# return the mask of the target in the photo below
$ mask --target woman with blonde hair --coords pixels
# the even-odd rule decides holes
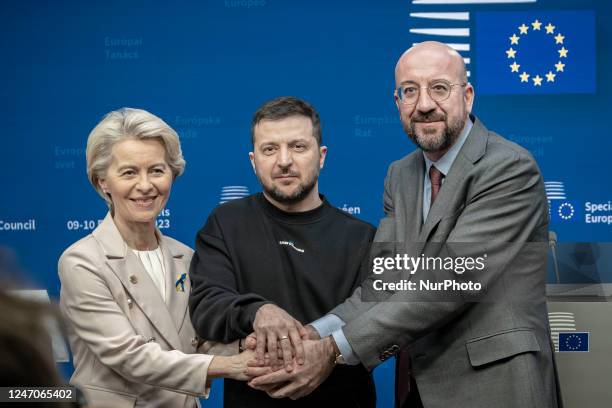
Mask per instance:
[[[144,110],[125,108],[108,113],[90,134],[86,148],[87,172],[91,184],[108,204],[110,211],[94,231],[68,248],[59,259],[59,275],[61,282],[60,307],[69,324],[69,341],[73,353],[75,370],[70,382],[80,387],[92,406],[134,407],[193,407],[200,404],[196,397],[207,397],[211,378],[219,377],[246,380],[246,363],[253,358],[253,351],[248,351],[228,357],[197,354],[201,342],[195,334],[188,314],[188,299],[190,284],[187,274],[193,251],[185,245],[162,234],[156,226],[156,218],[167,203],[174,180],[183,173],[185,165],[177,133],[161,119]]]

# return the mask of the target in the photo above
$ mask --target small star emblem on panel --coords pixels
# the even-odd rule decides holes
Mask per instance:
[[[554,37],[555,39],[555,43],[558,44],[563,44],[563,39],[564,41],[565,37],[559,33]]]
[[[555,66],[557,72],[563,72],[564,70],[565,64],[563,64],[560,60]]]
[[[538,75],[536,75],[536,76],[532,78],[533,82],[534,82],[534,86],[541,86],[543,78]]]

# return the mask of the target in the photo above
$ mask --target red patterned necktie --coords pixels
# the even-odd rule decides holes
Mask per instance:
[[[429,170],[429,176],[431,183],[431,192],[430,209],[433,204],[438,194],[442,184],[442,180],[444,176],[433,164]]]
[[[401,408],[411,392],[415,392],[417,390],[411,388],[416,387],[416,383],[411,376],[411,368],[409,351],[409,347],[406,346],[401,349],[396,362],[396,397],[398,405]],[[429,176],[431,184],[431,190],[430,209],[433,204],[439,192],[444,176],[433,164],[429,170]]]

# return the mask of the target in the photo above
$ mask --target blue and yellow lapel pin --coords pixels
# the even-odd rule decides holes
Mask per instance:
[[[175,285],[176,291],[179,292],[184,292],[185,290],[185,281],[187,276],[186,273],[183,273],[176,282]]]

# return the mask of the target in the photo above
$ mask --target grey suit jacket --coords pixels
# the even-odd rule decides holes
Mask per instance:
[[[69,340],[74,359],[75,371],[70,381],[81,388],[91,405],[97,407],[194,407],[199,404],[195,396],[208,396],[207,372],[212,356],[195,353],[197,343],[187,310],[190,285],[187,278],[184,292],[175,290],[175,282],[181,274],[187,272],[193,250],[173,239],[157,233],[164,259],[167,297],[166,303],[135,254],[128,250],[111,217],[107,215],[103,222],[90,234],[69,247],[59,259],[59,275],[61,283],[60,307],[69,325]]]
[[[540,172],[534,160],[526,150],[486,129],[475,117],[475,123],[447,176],[425,222],[422,218],[424,163],[421,149],[390,165],[385,182],[384,201],[386,216],[379,224],[372,256],[376,256],[376,243],[394,243],[397,252],[413,243],[419,248],[413,256],[428,252],[434,243],[483,243],[490,258],[504,258],[511,266],[482,278],[487,284],[498,285],[497,299],[480,302],[467,302],[460,299],[444,299],[432,301],[410,291],[396,292],[388,301],[362,302],[362,289],[358,289],[351,298],[330,312],[347,322],[342,331],[365,367],[373,368],[405,346],[409,346],[412,371],[425,407],[497,407],[557,407],[558,400],[544,291],[545,283],[545,253],[536,254],[532,261],[524,262],[520,243],[546,242],[548,223],[547,201]],[[529,301],[511,299],[517,293],[531,293]],[[362,288],[372,283],[372,276],[362,284]],[[512,267],[514,261],[521,267]]]

